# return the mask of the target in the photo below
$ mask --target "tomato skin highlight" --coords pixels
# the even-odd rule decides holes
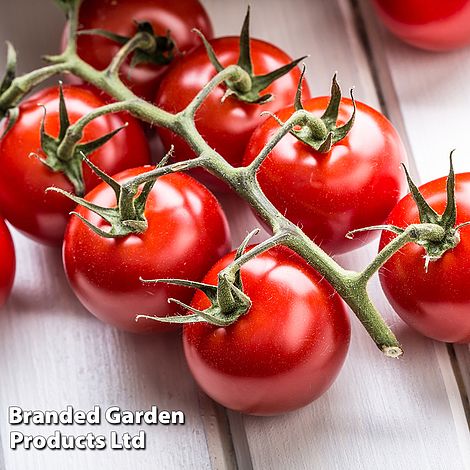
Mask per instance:
[[[432,51],[443,51],[455,49],[470,44],[470,0],[372,0],[378,15],[386,27],[396,36],[405,42],[416,47]]]
[[[70,192],[74,191],[72,184],[62,173],[52,171],[36,158],[29,156],[33,152],[45,159],[40,142],[40,127],[44,114],[43,105],[47,111],[44,130],[49,134],[57,138],[59,131],[59,94],[58,87],[50,87],[39,92],[21,104],[19,119],[4,138],[0,140],[0,209],[6,219],[20,231],[39,242],[52,245],[61,245],[69,214],[74,207],[74,203],[59,194],[46,192],[47,187],[55,186]],[[103,146],[89,155],[90,160],[108,174],[114,174],[129,167],[150,164],[150,152],[144,133],[137,120],[127,113],[119,113],[99,117],[85,127],[82,142],[92,141],[122,126],[127,122],[128,126],[122,130]],[[64,93],[71,124],[84,115],[106,103],[86,86],[64,86]],[[84,163],[84,179],[86,191],[92,190],[101,180]]]
[[[221,102],[226,90],[225,86],[218,86],[207,98],[196,114],[196,126],[206,142],[217,151],[231,164],[237,167],[241,166],[244,152],[250,137],[254,130],[267,117],[259,115],[264,111],[273,112],[280,108],[293,103],[300,75],[300,69],[296,67],[287,74],[277,80],[265,89],[262,94],[273,94],[274,100],[263,104],[244,103],[232,95]],[[206,84],[216,75],[216,71],[209,59],[205,47],[201,46],[182,58],[174,62],[162,82],[155,100],[157,105],[167,111],[175,113],[183,110]],[[254,74],[259,75],[270,72],[292,61],[291,57],[273,45],[257,39],[251,39],[251,50]],[[210,41],[221,64],[225,67],[237,63],[239,54],[239,37],[222,37]],[[195,154],[183,140],[167,129],[159,128],[158,132],[166,149],[174,144],[176,160],[186,160]],[[217,189],[226,189],[226,185],[222,184],[205,172],[195,169],[194,174],[202,181]],[[310,96],[308,86],[304,80],[303,93],[306,98]]]
[[[405,187],[405,179],[400,163],[406,161],[406,153],[398,133],[391,124],[381,113],[362,103],[356,101],[357,107],[356,119],[351,131],[344,139],[333,146],[330,152],[323,154],[303,143],[291,134],[286,135],[276,146],[262,165],[258,174],[258,180],[265,194],[280,212],[301,228],[312,239],[328,252],[338,254],[357,249],[377,235],[369,232],[358,233],[352,240],[344,238],[348,231],[382,223],[398,201]],[[269,119],[256,129],[247,147],[243,162],[246,166],[251,162],[280,127],[274,119]],[[304,108],[319,118],[326,108],[329,98],[317,97],[303,102]],[[338,126],[347,122],[353,111],[351,99],[343,98],[338,118]],[[275,113],[282,121],[286,121],[294,112],[294,107],[287,107]]]
[[[0,218],[0,309],[4,305],[8,298],[12,288],[14,280],[16,268],[16,261],[14,245],[9,229],[2,218]]]
[[[470,227],[463,227],[460,231],[460,242],[455,248],[444,253],[441,259],[429,263],[428,272],[425,271],[424,262],[425,249],[413,243],[407,244],[386,263],[379,272],[381,285],[387,298],[398,315],[410,326],[425,336],[444,342],[457,343],[470,343],[470,291],[469,287],[470,271]],[[457,225],[470,220],[470,173],[456,174]],[[387,224],[393,224],[403,228],[410,224],[419,222],[418,209],[409,194],[398,203],[388,218]],[[433,209],[442,214],[446,204],[446,178],[441,178],[420,186],[422,194]],[[396,236],[384,230],[380,242],[380,250]]]
[[[244,290],[253,302],[250,310],[233,324],[225,328],[203,323],[185,324],[183,332],[184,351],[191,371],[199,386],[215,401],[233,410],[256,415],[275,415],[303,407],[323,394],[330,386],[341,369],[347,353],[350,337],[350,323],[342,301],[329,284],[300,257],[286,247],[277,247],[258,256],[243,266],[241,270]],[[216,285],[218,272],[233,260],[234,252],[219,261],[209,272],[203,282]],[[209,307],[209,301],[202,292],[197,292],[191,304],[194,308],[203,309]]]
[[[80,29],[103,29],[123,36],[130,37],[136,33],[137,29],[134,21],[147,21],[152,25],[155,35],[164,36],[169,32],[179,51],[183,53],[201,44],[198,37],[191,29],[197,28],[209,39],[213,37],[213,31],[210,19],[201,3],[196,0],[179,0],[171,2],[164,0],[84,0],[81,6],[79,19]],[[133,68],[128,60],[122,67],[120,76],[124,82],[135,94],[148,100],[153,100],[160,81],[168,66],[155,64],[139,64]],[[101,70],[106,68],[120,48],[119,44],[103,37],[88,35],[80,35],[77,43],[79,56],[91,65]],[[64,45],[68,28],[64,32]]]
[[[185,174],[175,173],[158,178],[147,202],[145,216],[148,222],[148,229],[142,234],[113,239],[104,238],[94,233],[76,217],[71,218],[66,231],[63,248],[64,267],[72,289],[85,307],[100,320],[126,331],[138,333],[150,333],[175,329],[176,325],[143,319],[134,321],[137,314],[165,316],[181,313],[181,308],[167,302],[168,298],[173,297],[188,303],[191,299],[190,289],[166,284],[143,284],[139,279],[176,278],[200,280],[212,264],[230,250],[230,234],[225,216],[215,197],[202,185]],[[111,188],[103,183],[87,195],[86,199],[102,206],[111,207],[115,206],[115,197]],[[109,230],[106,221],[80,206],[76,211],[102,229]],[[150,167],[142,167],[124,171],[113,178],[122,183],[139,174],[149,171]]]

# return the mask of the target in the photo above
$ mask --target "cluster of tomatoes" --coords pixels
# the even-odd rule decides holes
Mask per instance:
[[[77,190],[66,174],[48,164],[45,146],[63,139],[68,125],[111,100],[87,84],[76,83],[42,90],[20,105],[18,119],[0,140],[0,211],[10,224],[38,242],[63,246],[63,264],[72,289],[85,307],[101,320],[128,332],[149,333],[175,329],[174,325],[146,319],[135,322],[136,314],[151,316],[185,315],[184,308],[166,300],[173,297],[199,311],[211,306],[203,292],[164,283],[144,283],[141,279],[184,279],[217,285],[218,273],[234,259],[227,220],[215,196],[194,177],[179,173],[161,176],[149,190],[144,212],[147,225],[143,232],[114,238],[109,223],[93,207],[115,208],[117,201],[116,187],[149,170],[151,159],[146,130],[129,113],[104,114],[84,127],[83,143],[94,141],[122,126],[122,130],[88,155],[91,162],[113,178],[105,184],[89,166],[83,164],[83,179],[86,204],[74,210],[79,217],[68,216],[76,204],[56,192],[45,192],[51,186],[70,192]],[[302,407],[322,394],[336,378],[347,354],[351,326],[342,301],[329,284],[300,257],[286,247],[276,247],[247,262],[241,270],[244,291],[251,300],[250,310],[230,326],[223,327],[201,322],[184,325],[183,336],[185,354],[196,381],[212,398],[232,409],[255,414],[275,414]],[[280,212],[302,228],[306,234],[332,255],[353,250],[369,240],[369,232],[362,233],[350,241],[344,235],[353,230],[386,222],[403,227],[419,221],[418,211],[409,195],[399,202],[406,183],[400,164],[407,160],[399,135],[384,115],[365,104],[344,98],[339,102],[326,97],[311,97],[308,85],[304,82],[302,107],[337,132],[354,117],[353,127],[326,150],[317,150],[299,138],[303,129],[296,129],[281,140],[260,168],[258,178],[263,191]],[[240,37],[214,38],[209,17],[197,0],[164,1],[160,0],[84,0],[80,12],[80,29],[111,31],[115,39],[99,34],[81,34],[78,38],[78,55],[100,71],[108,65],[121,45],[115,38],[130,38],[136,32],[136,22],[147,21],[166,48],[161,63],[124,63],[121,78],[138,95],[173,113],[183,110],[217,72],[199,38],[191,30],[196,27],[210,43],[222,68],[239,61]],[[468,229],[462,228],[460,244],[425,272],[422,261],[423,247],[411,244],[392,257],[381,272],[382,283],[397,312],[410,324],[428,336],[447,341],[470,341],[469,294],[464,284],[470,273],[460,261],[469,258],[470,240]],[[249,164],[295,110],[293,105],[302,72],[293,66],[261,92],[273,96],[269,102],[247,102],[226,94],[226,85],[217,86],[196,114],[196,125],[203,138],[235,167]],[[256,39],[249,40],[252,72],[260,77],[292,62],[291,58],[275,45]],[[0,304],[5,301],[13,281],[15,261],[13,245],[7,227],[0,222]],[[470,219],[470,176],[458,175],[456,191],[459,222]],[[156,129],[165,148],[174,147],[174,159],[185,160],[193,154],[185,142],[167,129]],[[436,210],[442,212],[446,201],[445,179],[424,186],[422,192]],[[219,191],[228,190],[201,173],[192,175]],[[381,247],[394,235],[383,234]],[[278,119],[267,117],[262,111],[274,112]],[[439,310],[450,308],[444,320]],[[339,92],[334,81],[333,93]]]

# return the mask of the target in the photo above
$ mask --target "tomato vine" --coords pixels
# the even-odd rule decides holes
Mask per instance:
[[[285,123],[281,123],[276,133],[248,166],[236,168],[230,164],[216,151],[207,144],[196,128],[194,116],[208,96],[216,87],[225,82],[252,85],[252,77],[241,65],[232,65],[220,70],[182,111],[174,114],[165,111],[135,95],[123,82],[119,76],[120,65],[137,49],[153,49],[156,37],[144,29],[140,29],[132,39],[125,43],[110,64],[105,70],[97,70],[78,56],[76,48],[79,0],[62,0],[58,2],[65,10],[70,26],[67,46],[61,54],[44,58],[49,62],[48,66],[14,78],[15,55],[11,48],[9,54],[8,75],[0,90],[0,116],[8,115],[10,121],[14,121],[16,115],[15,110],[22,98],[39,83],[57,74],[70,73],[95,86],[114,98],[116,102],[97,109],[68,128],[58,150],[64,155],[69,155],[75,151],[84,125],[94,118],[113,112],[126,110],[136,117],[155,126],[165,127],[183,138],[198,157],[187,161],[165,164],[145,173],[140,173],[121,187],[120,209],[132,206],[138,186],[153,181],[158,177],[170,173],[201,167],[221,179],[252,206],[259,216],[272,229],[273,235],[254,249],[240,256],[219,273],[217,291],[220,304],[227,305],[233,295],[240,267],[254,256],[268,250],[277,245],[287,246],[298,254],[332,285],[357,316],[379,348],[388,357],[399,357],[403,352],[400,344],[370,299],[367,289],[368,280],[395,252],[408,242],[424,243],[441,239],[445,235],[439,224],[425,223],[410,226],[390,242],[362,272],[347,271],[317,245],[297,226],[280,213],[263,192],[257,180],[257,174],[261,165],[278,142],[298,125],[316,127],[319,120],[300,106]],[[248,308],[249,302],[240,303],[237,315],[241,315]],[[145,224],[130,224],[131,230],[145,230]],[[207,312],[199,312],[200,317],[207,317]]]

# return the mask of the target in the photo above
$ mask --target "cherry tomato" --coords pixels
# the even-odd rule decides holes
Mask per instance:
[[[268,415],[283,413],[306,405],[326,391],[335,379],[343,364],[347,353],[350,337],[350,324],[342,301],[329,284],[300,257],[286,247],[277,247],[251,260],[242,267],[241,273],[245,293],[251,298],[252,305],[248,312],[228,327],[219,327],[205,323],[185,324],[183,332],[184,350],[191,371],[200,387],[212,398],[226,407],[249,414]],[[233,253],[220,260],[210,271],[202,282],[217,285],[217,274],[235,258]],[[206,309],[210,304],[205,294],[197,292],[191,304],[195,309]]]
[[[327,153],[321,153],[289,134],[282,139],[263,163],[258,174],[258,179],[263,190],[274,205],[293,222],[301,227],[307,235],[329,252],[342,253],[360,247],[374,235],[367,232],[356,235],[352,241],[345,238],[347,231],[382,223],[398,201],[404,186],[404,178],[400,163],[406,160],[405,150],[398,134],[391,124],[381,113],[362,103],[357,102],[357,110],[354,124],[349,134]],[[249,164],[272,136],[278,131],[280,125],[273,119],[268,119],[255,131],[247,147],[243,165]],[[319,97],[303,102],[304,108],[319,117],[326,108],[329,98]],[[353,113],[352,100],[344,98],[339,111],[338,126],[343,125]],[[289,107],[275,113],[282,121],[286,121],[294,112],[294,107]]]
[[[414,46],[425,49],[437,51],[454,49],[470,44],[470,0],[373,0],[377,11],[384,24],[391,32],[404,41]]]
[[[122,36],[129,37],[133,36],[137,30],[136,22],[149,22],[152,26],[156,36],[165,36],[169,32],[178,52],[185,52],[200,44],[197,36],[191,29],[198,28],[208,39],[213,36],[212,26],[206,11],[198,0],[179,0],[171,2],[164,0],[84,0],[80,8],[80,29],[102,29]],[[121,67],[121,79],[138,95],[149,100],[154,98],[161,77],[168,66],[153,64],[140,64],[133,67],[129,61]],[[80,35],[78,39],[78,52],[81,58],[93,66],[101,70],[107,67],[121,46],[112,40],[94,35]]]
[[[69,213],[75,204],[58,194],[44,192],[49,186],[56,186],[73,193],[73,186],[63,173],[52,171],[36,158],[30,156],[31,152],[38,154],[41,158],[45,157],[40,145],[40,127],[44,114],[43,105],[47,110],[45,129],[48,134],[57,137],[59,133],[59,94],[57,86],[40,91],[20,106],[20,117],[12,128],[0,142],[0,208],[6,219],[18,229],[37,241],[55,245],[61,244]],[[82,142],[92,141],[122,126],[127,122],[128,126],[116,135],[104,145],[89,155],[90,159],[105,172],[112,174],[133,166],[142,165],[150,163],[150,154],[145,136],[137,120],[125,113],[102,116],[94,120],[85,127]],[[69,117],[72,124],[84,115],[106,103],[87,87],[75,86],[64,86],[64,93]],[[84,180],[87,192],[100,182],[97,177],[85,164],[84,169]]]
[[[148,228],[142,235],[131,235],[121,238],[104,238],[94,233],[77,217],[71,217],[65,236],[63,248],[64,265],[71,287],[84,306],[100,320],[130,332],[153,332],[174,329],[175,325],[143,319],[135,321],[136,314],[165,316],[179,313],[175,304],[168,304],[167,299],[173,297],[188,303],[191,299],[189,289],[163,284],[143,284],[139,279],[176,278],[200,280],[214,262],[230,250],[229,230],[223,211],[215,198],[204,186],[185,174],[175,173],[159,178],[151,192],[145,210],[145,216],[148,222]],[[87,200],[104,207],[114,207],[116,203],[115,195],[110,187],[102,183],[86,196]],[[86,209],[80,207],[77,212],[103,230],[108,230],[107,224],[102,218]],[[149,170],[148,166],[124,171],[113,178],[122,183],[135,176]]]
[[[410,326],[425,336],[441,341],[461,343],[470,343],[470,291],[469,287],[470,271],[470,226],[460,228],[460,243],[453,249],[445,252],[439,260],[430,262],[426,273],[424,258],[424,248],[412,242],[406,245],[390,258],[380,271],[380,280],[385,294],[399,316]],[[386,223],[404,228],[410,224],[419,223],[419,216],[417,207],[411,196],[407,195],[398,204],[391,213]],[[456,175],[457,225],[470,220],[470,173]],[[446,178],[441,178],[421,186],[420,190],[426,200],[435,211],[442,215],[447,202],[446,189]],[[380,242],[381,249],[396,236],[384,230]]]
[[[12,238],[8,229],[4,221],[0,217],[0,308],[4,305],[10,293],[14,280],[16,263],[15,258],[15,252]]]
[[[196,127],[209,145],[214,148],[230,163],[235,166],[241,166],[244,150],[254,129],[267,118],[260,115],[263,111],[273,111],[293,103],[301,71],[296,67],[287,74],[275,81],[263,91],[263,94],[273,94],[274,100],[263,104],[242,103],[238,98],[231,96],[221,102],[226,90],[224,86],[217,87],[208,97],[196,114]],[[183,110],[217,72],[209,59],[205,48],[201,46],[174,63],[162,81],[156,100],[157,105],[170,112],[175,113]],[[251,53],[254,74],[259,75],[268,73],[292,61],[286,53],[269,43],[251,38]],[[222,66],[226,67],[237,62],[240,50],[238,37],[222,37],[210,42]],[[159,133],[166,149],[175,146],[175,159],[184,160],[194,154],[184,141],[166,129],[160,128]],[[225,187],[202,171],[195,171],[196,176],[219,190]],[[308,85],[304,84],[303,91],[304,96],[309,97]]]

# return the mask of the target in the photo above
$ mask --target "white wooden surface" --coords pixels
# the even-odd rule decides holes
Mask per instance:
[[[451,363],[446,347],[423,338],[410,331],[392,312],[375,281],[370,288],[377,303],[392,324],[406,349],[406,356],[398,361],[382,358],[357,322],[353,322],[353,339],[349,358],[337,382],[327,394],[303,410],[277,418],[255,418],[224,411],[197,390],[184,364],[178,334],[154,338],[125,335],[101,324],[85,311],[72,296],[63,276],[59,252],[36,245],[15,233],[19,263],[18,275],[11,301],[0,317],[0,469],[151,469],[225,469],[377,469],[470,469],[470,438],[454,368],[467,385],[470,377],[468,347],[455,348],[461,365]],[[470,149],[465,110],[470,100],[470,87],[466,81],[470,67],[470,49],[447,55],[426,54],[402,45],[378,28],[364,0],[355,13],[349,0],[252,0],[254,35],[275,42],[295,56],[311,53],[307,70],[313,93],[326,94],[332,73],[337,69],[344,89],[355,84],[357,98],[378,107],[381,95],[390,115],[406,140],[422,182],[446,173],[448,150],[457,146],[456,168],[470,171],[467,153]],[[11,404],[40,409],[61,408],[68,404],[87,409],[95,404],[139,410],[155,403],[162,408],[184,409],[188,423],[183,427],[147,427],[149,449],[144,452],[81,452],[9,451],[6,409]],[[28,70],[42,53],[53,51],[62,22],[51,1],[18,0],[14,2],[0,0],[0,40],[12,39],[19,48],[24,70]],[[205,0],[218,34],[237,34],[247,3]],[[256,223],[251,213],[235,199],[224,197],[223,202],[231,219],[235,245]],[[374,253],[374,245],[340,259],[350,268],[362,266]],[[363,21],[366,25],[367,39],[373,47],[370,57],[358,32]],[[374,74],[382,79],[379,89],[374,82]],[[34,41],[27,31],[38,31]],[[25,432],[36,433],[37,429],[25,427]],[[45,18],[46,26],[37,22],[39,17]],[[64,427],[64,433],[80,432]],[[103,425],[98,432],[109,432]]]

